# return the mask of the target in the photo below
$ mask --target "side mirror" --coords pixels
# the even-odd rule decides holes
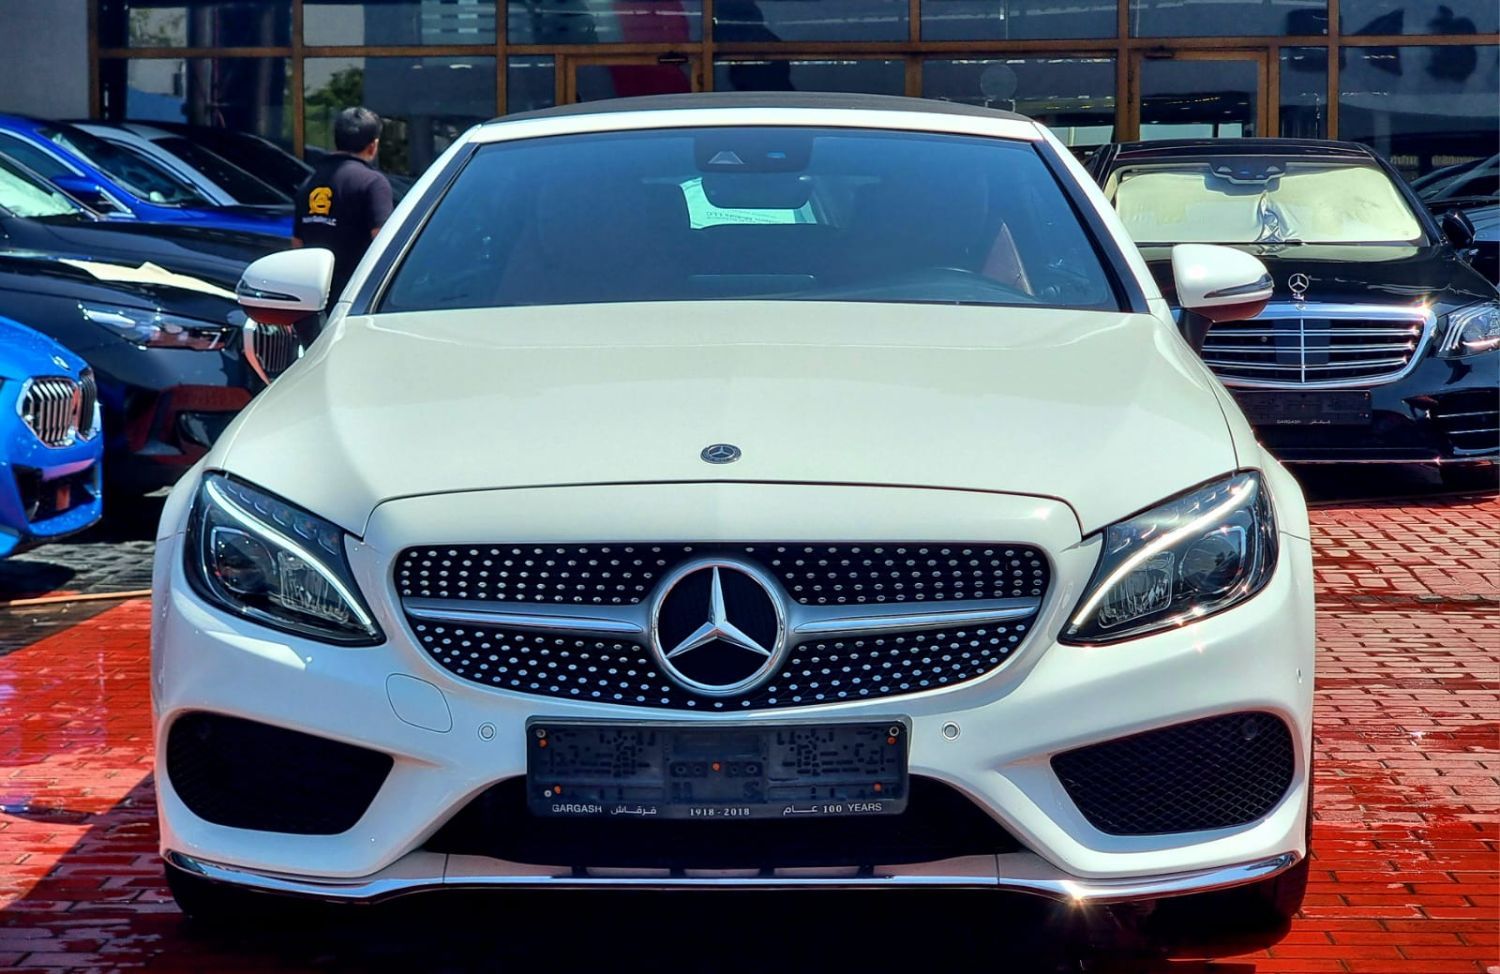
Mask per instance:
[[[1179,306],[1184,311],[1206,318],[1211,322],[1252,318],[1261,312],[1273,295],[1273,281],[1262,262],[1255,257],[1233,248],[1203,244],[1179,244],[1172,248],[1172,269]]]
[[[1440,229],[1448,241],[1455,249],[1463,250],[1473,245],[1476,235],[1476,228],[1468,215],[1460,210],[1450,208],[1443,213],[1439,220]]]
[[[252,319],[265,324],[289,326],[308,316],[322,312],[326,306],[332,279],[335,258],[332,252],[325,249],[295,249],[276,253],[260,258],[246,268],[236,288],[236,296],[239,304]]]
[[[51,177],[51,182],[64,192],[94,209],[107,212],[118,212],[120,208],[103,188],[96,182],[88,177],[69,174],[63,174]]]

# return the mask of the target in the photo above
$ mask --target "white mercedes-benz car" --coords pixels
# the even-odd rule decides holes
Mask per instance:
[[[703,96],[623,101],[516,116],[470,130],[425,175],[380,234],[309,352],[250,406],[166,502],[156,551],[153,675],[161,845],[174,892],[187,912],[208,916],[255,892],[359,902],[437,888],[623,888],[964,887],[1022,891],[1084,908],[1231,889],[1274,922],[1295,912],[1306,883],[1314,612],[1308,521],[1298,486],[1258,444],[1233,400],[1187,345],[1143,262],[1095,185],[1047,129],[1020,116],[944,103],[857,96]],[[1245,317],[1271,295],[1261,263],[1240,251],[1188,245],[1175,252],[1177,302],[1206,316]],[[253,264],[240,284],[240,302],[261,322],[287,321],[324,307],[332,255],[292,250]]]

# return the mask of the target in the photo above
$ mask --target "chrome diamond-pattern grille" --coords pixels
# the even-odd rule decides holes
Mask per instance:
[[[1293,387],[1365,386],[1393,381],[1406,373],[1430,331],[1431,320],[1425,309],[1355,308],[1334,309],[1295,305],[1269,308],[1254,319],[1219,322],[1211,326],[1201,353],[1205,362],[1219,377],[1231,385]]]
[[[23,420],[42,442],[50,446],[59,447],[71,444],[79,434],[82,393],[78,382],[64,376],[33,378],[26,383],[20,398],[20,409]]]
[[[412,626],[421,644],[437,663],[460,677],[500,689],[595,702],[715,712],[783,708],[892,696],[959,684],[988,673],[1008,659],[1030,629],[1030,620],[976,627],[801,643],[793,648],[781,670],[765,687],[739,697],[710,699],[696,696],[665,677],[644,644],[635,641],[560,636],[488,626],[439,623],[412,619]]]
[[[677,565],[696,557],[723,555],[747,559],[777,578],[793,601],[808,605],[859,604],[1039,597],[1047,584],[1046,562],[1037,550],[1020,544],[901,543],[875,544],[653,544],[649,543],[572,545],[532,544],[432,546],[406,549],[396,561],[396,584],[401,597],[485,600],[516,603],[637,604],[647,597],[656,581]]]
[[[608,544],[586,545],[524,544],[419,547],[407,550],[396,560],[396,583],[408,620],[422,648],[440,665],[461,678],[502,690],[603,703],[708,712],[731,712],[805,706],[893,696],[965,683],[997,669],[1023,643],[1035,620],[1050,580],[1048,562],[1035,547],[999,543],[904,542],[900,543]],[[765,683],[734,696],[701,695],[668,677],[650,648],[645,624],[598,633],[585,627],[634,619],[643,623],[662,580],[680,564],[698,559],[729,559],[759,567],[780,586],[788,602],[799,606],[790,621],[786,656]]]
[[[1291,731],[1280,718],[1262,711],[1217,716],[1149,731],[1057,754],[1051,760],[1053,770],[1085,818],[1100,831],[1115,835],[1153,835],[1218,829],[1248,824],[1273,810],[1292,783],[1295,761]]]

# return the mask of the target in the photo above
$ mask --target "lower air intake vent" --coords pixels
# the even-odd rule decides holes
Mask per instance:
[[[1239,826],[1259,819],[1278,804],[1292,782],[1295,754],[1289,729],[1280,719],[1267,713],[1251,712],[1209,718],[1130,736],[1053,756],[1052,768],[1081,812],[1098,830],[1115,835],[1143,835],[1187,832]]]
[[[1437,404],[1431,412],[1433,418],[1447,436],[1456,455],[1463,456],[1494,452],[1500,448],[1500,389],[1481,389],[1447,394],[1436,397]]]
[[[238,828],[306,835],[331,835],[350,830],[366,810],[394,764],[387,754],[239,718],[192,712],[173,722],[167,741],[167,770],[173,789],[193,813],[214,824]]]

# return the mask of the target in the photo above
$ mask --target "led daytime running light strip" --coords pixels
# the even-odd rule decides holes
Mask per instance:
[[[1092,596],[1078,611],[1070,622],[1072,628],[1080,627],[1103,599],[1122,579],[1130,574],[1144,561],[1188,536],[1203,531],[1216,522],[1226,517],[1245,502],[1255,481],[1251,481],[1237,488],[1231,487],[1230,496],[1225,502],[1186,524],[1154,540],[1124,562],[1101,584],[1095,590]]]
[[[219,508],[240,524],[263,539],[281,547],[309,565],[314,566],[343,599],[356,615],[360,624],[368,630],[374,630],[373,621],[363,609],[359,600],[320,559],[311,555],[306,549],[281,533],[270,528],[247,512],[218,488],[216,482],[212,479],[205,481],[205,491]]]

